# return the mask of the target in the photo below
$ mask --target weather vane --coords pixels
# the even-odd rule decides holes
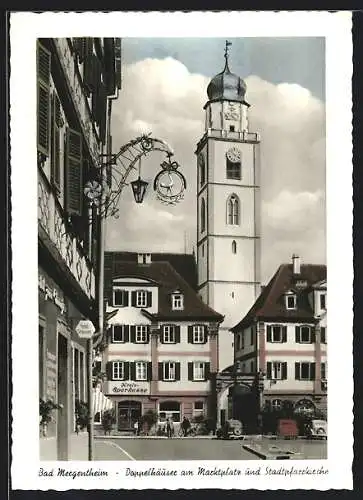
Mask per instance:
[[[233,45],[231,44],[233,43],[227,40],[225,42],[225,52],[224,56],[226,60],[227,63],[228,58],[229,46]]]

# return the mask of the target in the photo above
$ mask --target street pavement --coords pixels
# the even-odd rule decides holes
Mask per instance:
[[[197,460],[201,461],[210,460],[262,460],[249,451],[243,449],[243,445],[252,443],[264,449],[274,446],[297,453],[292,459],[326,459],[326,441],[310,441],[298,440],[294,441],[257,439],[253,440],[223,440],[194,438],[190,439],[176,439],[118,438],[109,437],[105,438],[95,438],[95,447],[94,460],[119,461],[142,460]]]

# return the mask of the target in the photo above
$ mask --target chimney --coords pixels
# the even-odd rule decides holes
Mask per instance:
[[[143,262],[143,255],[142,253],[138,253],[137,256],[137,260],[138,264],[142,264]]]
[[[300,258],[297,254],[293,254],[292,257],[293,275],[300,275],[301,270],[300,267]]]

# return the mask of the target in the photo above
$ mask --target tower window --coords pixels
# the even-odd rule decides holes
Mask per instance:
[[[233,240],[232,243],[232,253],[235,254],[236,254],[237,250],[237,245],[235,240]]]
[[[238,198],[236,195],[232,195],[228,198],[227,203],[227,224],[230,225],[239,225],[240,221],[240,206],[239,208],[240,203]]]
[[[228,159],[227,158],[226,175],[227,179],[241,180],[241,163],[240,161],[236,162],[232,162]]]
[[[206,213],[205,202],[204,198],[202,198],[201,205],[201,232],[203,232],[205,231],[206,219]]]
[[[200,155],[199,160],[199,164],[200,182],[200,187],[202,187],[205,183],[205,163],[204,156],[202,155]]]

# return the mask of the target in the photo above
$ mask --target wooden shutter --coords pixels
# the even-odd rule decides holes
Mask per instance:
[[[136,337],[136,327],[134,325],[130,325],[130,341],[133,343],[135,343]]]
[[[175,325],[175,343],[180,343],[180,327],[179,325]]]
[[[272,364],[271,362],[267,362],[267,379],[271,379],[272,377]]]
[[[300,380],[300,364],[299,362],[295,362],[295,380]]]
[[[209,380],[210,376],[210,362],[206,362],[205,364],[204,362],[204,376],[205,380]]]
[[[164,363],[160,362],[158,364],[158,380],[162,381],[164,377],[163,376],[163,364]]]
[[[193,362],[188,362],[188,380],[192,380],[191,381],[194,379],[193,374]]]
[[[310,327],[310,331],[311,333],[310,337],[311,339],[311,343],[315,343],[316,341],[316,335],[314,327]]]
[[[130,362],[129,365],[129,379],[131,380],[135,380],[136,378],[136,363],[134,362]]]
[[[60,136],[61,120],[60,101],[58,95],[54,92],[52,102],[52,153],[51,162],[51,178],[52,182],[59,191],[60,189]]]
[[[164,331],[165,325],[163,325],[162,327],[161,325],[160,331],[160,335],[159,337],[160,343],[164,344]]]
[[[326,379],[326,366],[325,362],[322,362],[321,365],[321,379]]]
[[[180,362],[176,362],[175,365],[175,379],[176,381],[180,381]]]
[[[80,133],[70,128],[67,129],[66,148],[66,210],[69,215],[81,215],[82,211],[83,194],[82,149],[82,137]]]
[[[282,328],[282,342],[285,343],[287,342],[287,328],[288,327],[284,326]]]
[[[188,343],[193,343],[193,326],[188,326]]]
[[[128,304],[129,292],[124,290],[123,292],[122,303],[124,307],[128,306]]]
[[[51,60],[51,53],[38,41],[37,48],[37,147],[38,151],[47,157],[49,156],[50,134],[50,82]]]
[[[129,329],[130,329],[129,325],[123,325],[124,331],[124,341],[125,343],[130,341],[130,333]]]
[[[152,305],[152,293],[153,292],[149,291],[147,293],[147,307],[151,307]]]
[[[315,380],[316,376],[316,366],[315,362],[311,363],[310,364],[310,380]]]
[[[152,362],[147,362],[147,380],[150,381],[152,380]]]
[[[267,342],[271,342],[272,338],[272,334],[271,325],[268,325],[267,328]]]
[[[122,70],[121,63],[121,38],[116,38],[115,41],[115,78],[116,88],[121,89],[122,80],[122,76],[121,71]]]
[[[207,329],[205,325],[201,325],[203,326],[203,344],[206,344],[208,342],[208,338]]]
[[[106,333],[106,341],[108,344],[111,343],[112,339],[112,330],[113,326],[111,326],[107,328]]]
[[[135,307],[137,302],[136,301],[137,292],[136,291],[132,291],[131,294],[131,305]]]
[[[130,362],[124,361],[124,380],[129,380],[130,376]]]
[[[88,92],[92,92],[94,90],[93,77],[93,38],[86,38],[85,43],[84,66],[83,78],[83,82],[85,87]]]
[[[300,328],[299,326],[295,326],[295,341],[296,343],[300,343]]]
[[[112,373],[112,362],[110,361],[106,363],[106,375],[108,380],[113,380]]]
[[[284,362],[282,364],[282,380],[286,380],[287,378],[287,364],[288,363]]]
[[[326,343],[326,329],[325,327],[321,327],[321,343],[327,344]]]
[[[150,341],[150,328],[151,327],[147,326],[146,341],[147,342],[144,342],[148,344]]]

